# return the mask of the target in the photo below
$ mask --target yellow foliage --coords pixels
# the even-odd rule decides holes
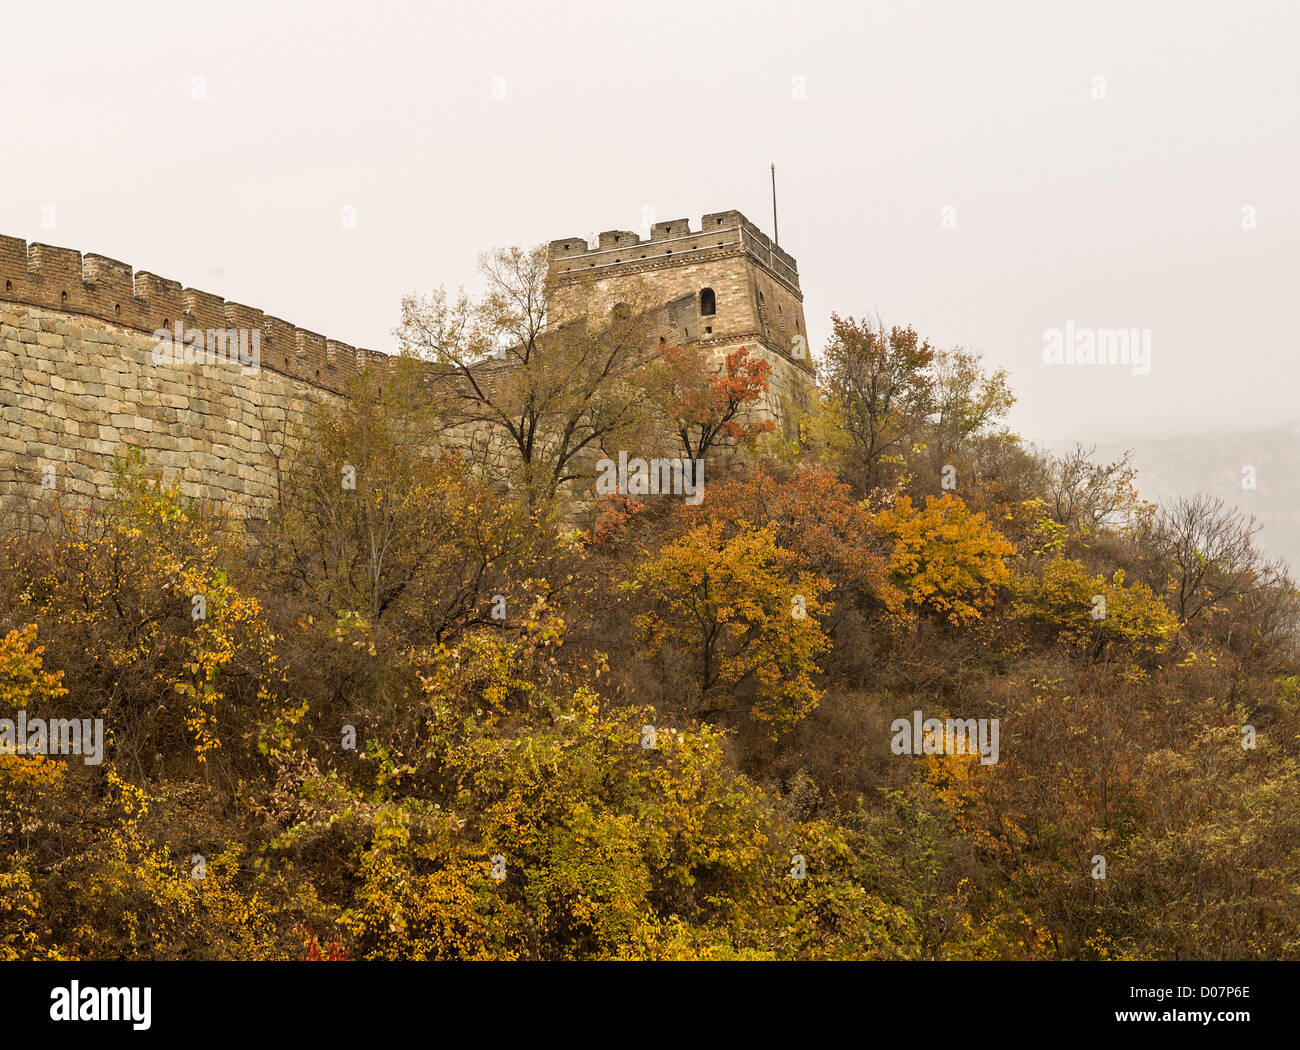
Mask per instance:
[[[1018,613],[1044,623],[1069,644],[1081,647],[1116,641],[1134,651],[1160,651],[1177,629],[1177,618],[1151,589],[1141,582],[1126,585],[1123,570],[1117,570],[1111,578],[1090,575],[1079,561],[1058,556],[1044,567],[1039,578],[1026,581],[1017,608]]]
[[[640,568],[635,581],[655,605],[636,620],[652,653],[673,641],[697,655],[697,680],[702,697],[725,699],[745,685],[753,689],[752,716],[776,732],[794,726],[814,708],[823,694],[814,684],[818,657],[831,647],[818,619],[830,609],[821,599],[831,586],[826,577],[798,568],[799,558],[776,543],[774,526],[727,535],[722,521],[695,526]]]
[[[1007,560],[1015,552],[1013,545],[994,528],[982,513],[972,513],[958,496],[947,493],[938,497],[928,497],[924,509],[915,509],[909,496],[900,496],[893,507],[877,513],[874,525],[893,540],[889,569],[893,579],[907,594],[913,608],[933,612],[958,625],[976,620],[990,608],[997,590],[1012,580]]]

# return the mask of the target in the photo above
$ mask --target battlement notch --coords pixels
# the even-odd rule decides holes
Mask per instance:
[[[258,332],[262,348],[262,367],[336,393],[344,393],[349,379],[364,368],[377,364],[385,367],[388,355],[334,341],[249,307],[144,271],[134,272],[129,264],[94,253],[83,255],[75,250],[0,235],[0,301],[37,307],[87,317],[142,332],[173,331],[178,322],[185,330],[199,330],[205,333],[233,329]]]
[[[583,237],[560,238],[549,243],[552,276],[563,281],[581,280],[583,276],[614,266],[660,266],[728,253],[745,252],[787,284],[797,295],[800,291],[797,264],[793,257],[775,244],[740,212],[733,210],[704,214],[698,230],[692,230],[689,219],[669,219],[652,224],[649,238],[642,238],[630,231],[615,230],[600,233],[595,248]]]

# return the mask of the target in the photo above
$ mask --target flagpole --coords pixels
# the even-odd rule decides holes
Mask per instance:
[[[775,173],[775,165],[773,161],[771,165],[772,195],[773,218],[774,244],[779,248],[779,231],[777,223],[777,209],[776,196]]]

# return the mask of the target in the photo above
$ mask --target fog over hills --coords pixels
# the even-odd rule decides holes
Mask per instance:
[[[1124,441],[1097,443],[1096,460],[1107,463],[1120,457],[1126,449],[1132,449],[1142,497],[1161,504],[1176,496],[1205,492],[1222,499],[1257,519],[1257,539],[1260,548],[1270,556],[1284,558],[1294,570],[1300,568],[1300,421],[1255,430],[1224,433],[1195,433],[1169,438],[1134,438]],[[1249,487],[1251,479],[1249,468],[1253,468],[1253,488]]]

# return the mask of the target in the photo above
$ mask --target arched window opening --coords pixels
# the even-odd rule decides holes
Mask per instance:
[[[700,293],[700,314],[706,316],[716,315],[716,299],[714,291],[710,288],[703,288]]]

